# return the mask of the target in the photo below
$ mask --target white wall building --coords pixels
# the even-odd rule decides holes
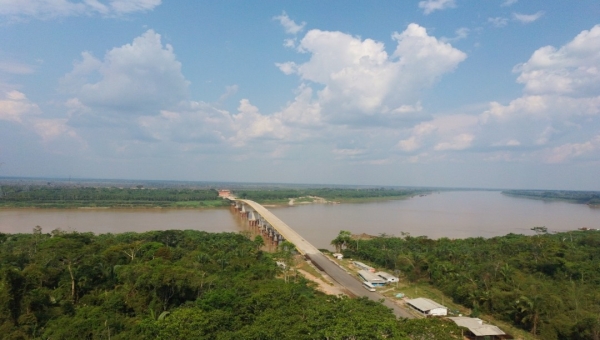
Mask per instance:
[[[447,307],[443,306],[432,300],[425,298],[418,298],[414,299],[405,301],[409,306],[421,313],[428,316],[447,316]]]

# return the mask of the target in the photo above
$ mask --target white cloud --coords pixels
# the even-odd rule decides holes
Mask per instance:
[[[490,16],[487,21],[496,27],[500,27],[499,28],[506,26],[508,23],[508,19],[504,17],[495,17],[491,18]]]
[[[450,42],[457,41],[465,39],[469,36],[470,30],[470,29],[465,27],[461,27],[455,31],[455,36],[451,38],[448,38],[444,37],[439,40],[441,40],[445,42]]]
[[[32,122],[33,127],[37,134],[42,137],[44,142],[48,142],[53,140],[61,136],[65,135],[70,137],[79,139],[79,137],[75,131],[67,124],[67,119],[34,119]]]
[[[224,143],[235,133],[233,130],[233,121],[230,114],[226,111],[216,109],[208,104],[200,102],[191,102],[188,106],[177,111],[162,110],[160,114],[155,116],[142,116],[137,119],[139,126],[155,140],[160,141],[166,144],[173,143],[181,146],[198,145],[202,145],[207,144],[212,145]]]
[[[284,46],[288,48],[295,48],[296,46],[296,39],[288,38],[289,39],[284,39]]]
[[[59,119],[53,118],[41,118],[42,111],[38,105],[29,101],[25,94],[15,90],[5,92],[3,98],[0,98],[0,120],[11,121],[19,124],[19,131],[31,130],[42,138],[42,141],[46,144],[62,137],[74,138],[78,141],[80,146],[84,146],[85,142],[81,140],[75,131],[67,123],[69,119],[63,118]]]
[[[418,5],[419,7],[420,8],[424,10],[424,14],[428,15],[429,14],[437,10],[443,10],[448,8],[452,8],[456,7],[455,0],[423,0],[425,1],[420,1]]]
[[[419,91],[431,86],[444,74],[453,70],[466,56],[461,52],[429,35],[419,25],[410,25],[406,31],[392,35],[397,48],[389,56],[382,43],[337,32],[311,31],[298,43],[298,49],[310,55],[310,61],[301,64],[283,63],[278,67],[304,79],[294,98],[279,111],[272,114],[264,114],[247,99],[241,100],[237,111],[231,113],[209,104],[189,101],[187,97],[187,82],[181,73],[181,66],[171,46],[162,43],[160,35],[151,30],[134,39],[131,43],[111,49],[99,57],[84,51],[69,73],[62,78],[60,88],[67,96],[58,119],[59,106],[50,118],[27,118],[24,125],[36,132],[47,145],[85,144],[84,137],[94,152],[108,158],[168,154],[172,155],[217,153],[232,160],[237,157],[263,157],[281,159],[289,152],[316,145],[327,147],[337,159],[358,159],[366,164],[386,163],[391,160],[380,150],[373,153],[374,140],[385,140],[379,129],[358,124],[352,126],[332,120],[345,117],[345,107],[355,115],[369,119],[376,115],[383,119],[424,115]],[[219,101],[225,101],[237,92],[237,85],[226,88]],[[10,94],[10,101],[30,104],[23,94]],[[371,89],[372,83],[379,84],[382,96]],[[358,95],[357,101],[346,104],[344,100]],[[333,150],[329,149],[332,144],[339,145]],[[322,53],[334,53],[325,58]],[[379,77],[389,78],[381,83]],[[357,138],[357,143],[346,142]],[[29,109],[38,108],[32,104]]]
[[[161,4],[162,0],[110,0],[109,5],[113,12],[117,14],[122,14],[136,12],[140,11],[141,12],[153,10],[153,9]],[[94,0],[86,0],[85,2],[88,4],[98,3],[100,1]]]
[[[131,114],[136,115],[145,114],[149,111],[157,113],[162,109],[176,104],[187,97],[187,88],[189,83],[181,73],[181,64],[177,59],[170,45],[163,46],[161,42],[161,36],[152,30],[148,30],[130,44],[115,48],[107,52],[103,60],[98,60],[87,52],[82,53],[82,60],[75,64],[73,71],[63,77],[61,84],[63,90],[76,96],[81,103],[92,108],[109,109],[123,115]],[[100,80],[96,82],[89,82],[99,76]]]
[[[600,150],[600,135],[596,135],[593,139],[583,143],[569,143],[561,145],[551,149],[546,157],[546,161],[550,163],[562,163],[570,159],[577,158],[583,155],[591,153]]]
[[[518,2],[518,0],[505,0],[501,5],[501,7],[507,7],[512,5]]]
[[[515,67],[515,72],[521,73],[517,80],[520,83],[525,84],[525,92],[540,94],[567,94],[575,96],[582,96],[600,93],[600,25],[596,25],[590,30],[584,30],[571,41],[559,49],[549,46],[543,47],[535,51],[528,61]]]
[[[471,134],[463,133],[453,138],[452,141],[446,142],[442,142],[438,144],[433,149],[437,151],[454,150],[463,150],[469,148],[472,144],[472,143],[475,138],[475,136]]]
[[[302,64],[288,62],[275,64],[286,74],[298,74],[303,80],[323,85],[325,87],[316,93],[317,100],[322,110],[323,117],[332,122],[344,123],[353,122],[358,123],[365,117],[385,115],[385,122],[395,116],[400,117],[411,108],[413,112],[419,111],[419,94],[423,89],[431,87],[442,75],[451,71],[466,58],[465,54],[450,45],[428,35],[424,27],[411,23],[404,32],[391,35],[398,45],[391,57],[386,53],[384,44],[370,39],[363,39],[340,32],[310,30],[299,43],[298,50],[304,53],[310,53],[310,60]]]
[[[220,96],[218,101],[221,102],[225,101],[228,98],[232,96],[237,93],[239,89],[238,85],[233,85],[231,86],[226,86],[226,90],[225,93]]]
[[[453,150],[462,150],[470,147],[475,137],[475,133],[478,128],[478,117],[461,114],[454,114],[456,115],[439,116],[430,121],[420,123],[411,129],[411,135],[407,138],[399,141],[396,147],[401,150],[407,152],[413,152],[424,148],[438,151]]]
[[[85,0],[81,1],[59,0],[0,0],[0,16],[8,17],[12,20],[21,20],[26,18],[49,19],[61,17],[87,15],[118,16],[135,12],[139,12],[150,11],[161,4],[161,0]]]
[[[552,46],[545,46],[535,51],[527,62],[517,65],[513,71],[521,73],[516,81],[524,85],[524,95],[511,101],[506,106],[496,102],[491,102],[489,108],[479,116],[479,131],[474,142],[478,142],[480,147],[491,145],[495,147],[511,147],[523,153],[512,158],[524,157],[554,163],[567,162],[598,149],[598,138],[581,142],[582,137],[597,134],[600,105],[600,25],[596,25],[590,30],[585,30],[578,34],[574,39],[558,49]]]
[[[24,63],[12,61],[0,61],[0,72],[2,73],[22,75],[34,73],[35,69],[33,66]]]
[[[539,19],[543,16],[544,12],[543,11],[539,11],[535,13],[530,15],[517,13],[513,13],[513,19],[525,24],[533,22]]]
[[[515,139],[508,139],[510,140],[506,140],[496,143],[492,144],[492,146],[498,146],[496,147],[506,146],[511,147],[520,146],[521,144],[521,142]]]
[[[414,151],[420,148],[420,144],[416,136],[411,136],[410,138],[403,140],[399,141],[396,147],[403,151],[410,152]]]
[[[294,73],[297,72],[297,67],[296,63],[292,62],[287,62],[283,63],[276,63],[276,65],[284,74],[289,75]]]
[[[302,31],[304,28],[306,24],[307,23],[303,22],[300,24],[296,24],[296,22],[289,18],[289,17],[284,10],[281,15],[273,17],[273,19],[279,21],[280,23],[288,34],[296,34]]]
[[[247,99],[242,99],[238,108],[238,114],[233,116],[233,127],[237,134],[231,140],[235,146],[244,146],[251,139],[261,138],[264,139],[272,139],[283,140],[289,133],[289,128],[284,125],[278,117],[261,115],[257,107],[253,106]]]
[[[298,89],[298,93],[294,100],[286,105],[284,109],[276,114],[276,116],[288,125],[293,125],[313,128],[322,125],[321,107],[319,103],[311,100],[313,96],[313,89],[307,86],[302,86]]]
[[[399,107],[391,111],[392,114],[402,114],[420,112],[424,109],[423,108],[420,101],[413,105],[402,105]]]
[[[336,159],[353,159],[357,157],[366,153],[366,150],[362,149],[356,149],[340,148],[336,148],[332,150],[332,153],[336,155]]]
[[[24,93],[14,90],[3,93],[5,98],[0,98],[0,120],[11,121],[21,123],[24,116],[34,114],[39,114],[40,110],[37,104],[29,102]]]

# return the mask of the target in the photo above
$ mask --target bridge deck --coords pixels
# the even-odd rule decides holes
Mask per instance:
[[[267,209],[261,205],[251,200],[235,199],[248,205],[252,208],[259,214],[288,241],[294,244],[298,250],[303,255],[320,253],[320,251],[296,232]]]

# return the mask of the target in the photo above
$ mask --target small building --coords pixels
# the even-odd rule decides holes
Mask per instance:
[[[353,264],[361,270],[370,271],[368,272],[375,273],[375,269],[361,262],[357,261],[353,261]]]
[[[343,254],[339,253],[333,253],[333,255],[332,253],[333,257],[339,260],[342,260],[343,258]]]
[[[371,272],[365,270],[361,270],[357,272],[359,276],[363,281],[370,283],[372,286],[376,287],[381,286],[385,286],[386,283],[385,280]]]
[[[380,271],[374,274],[386,280],[386,282],[391,283],[399,282],[399,278],[392,275],[388,273]]]
[[[441,305],[434,301],[426,298],[418,298],[414,299],[408,300],[405,302],[412,308],[422,314],[429,316],[446,316],[448,308],[442,305]]]
[[[504,332],[496,326],[489,324],[484,324],[482,320],[478,318],[462,317],[449,317],[448,319],[452,320],[459,326],[464,327],[469,329],[469,333],[471,333],[466,336],[470,339],[481,339],[492,340],[509,339],[513,337]]]
[[[223,190],[218,190],[218,193],[219,197],[225,198],[229,197],[231,193],[230,190],[222,189]]]

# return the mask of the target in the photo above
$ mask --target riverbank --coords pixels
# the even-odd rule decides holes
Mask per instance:
[[[0,201],[0,209],[84,209],[91,210],[114,209],[197,209],[210,208],[227,207],[229,202],[222,199],[217,200],[195,201],[158,202],[136,201],[131,202],[127,201],[69,201],[65,202],[55,201],[36,202],[32,201]]]
[[[375,197],[351,198],[343,198],[327,199],[320,197],[315,197],[312,199],[304,197],[273,200],[253,200],[266,207],[302,206],[303,205],[319,204],[324,205],[351,204],[385,202],[390,201],[407,200],[416,197],[429,195],[430,193],[426,194],[418,194],[397,196]]]
[[[519,198],[525,198],[546,201],[559,201],[577,204],[584,204],[589,206],[592,208],[600,208],[600,192],[594,191],[573,191],[551,190],[508,190],[506,191],[502,191],[502,194],[507,196]]]

